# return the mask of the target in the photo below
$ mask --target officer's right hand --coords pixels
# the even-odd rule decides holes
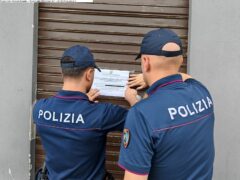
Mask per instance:
[[[129,103],[132,107],[134,104],[135,104],[139,101],[137,97],[138,96],[137,92],[138,91],[129,87],[127,87],[125,93],[125,98]]]
[[[97,89],[92,89],[85,95],[87,95],[90,101],[95,101],[98,96],[100,95],[100,91]]]

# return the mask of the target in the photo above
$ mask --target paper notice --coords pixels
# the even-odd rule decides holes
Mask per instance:
[[[129,76],[130,71],[113,70],[105,69],[101,69],[101,72],[97,71],[95,71],[95,75],[93,84],[92,88],[95,88],[100,90],[100,94],[103,96],[123,97],[124,97],[124,95]]]

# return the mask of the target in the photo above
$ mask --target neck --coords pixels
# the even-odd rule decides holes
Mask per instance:
[[[66,82],[65,80],[62,88],[62,90],[73,91],[78,91],[84,93],[88,92],[87,91],[87,89],[84,85],[84,84],[78,81],[74,80],[67,80]]]
[[[152,73],[152,75],[149,79],[149,83],[148,81],[149,86],[150,86],[156,82],[157,81],[168,76],[175,75],[173,74],[178,74],[178,72],[176,71],[167,71],[165,72],[156,72]]]

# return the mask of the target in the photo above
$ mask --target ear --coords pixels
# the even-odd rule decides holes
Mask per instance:
[[[142,64],[142,71],[145,72],[149,72],[150,70],[150,66],[151,68],[150,64],[150,60],[149,56],[145,55],[142,55],[141,62],[142,60],[141,66]]]
[[[92,81],[94,77],[94,69],[92,68],[88,68],[90,69],[86,70],[86,80],[88,81]]]

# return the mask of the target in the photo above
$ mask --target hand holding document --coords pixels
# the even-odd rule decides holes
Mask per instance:
[[[90,91],[86,94],[91,102],[92,101],[98,102],[94,100],[96,100],[96,99],[100,94],[99,90],[97,89],[90,89]]]
[[[146,82],[144,81],[143,74],[131,74],[129,78],[128,83],[127,85],[131,88],[136,88],[136,90],[142,90],[146,88],[147,86]]]

